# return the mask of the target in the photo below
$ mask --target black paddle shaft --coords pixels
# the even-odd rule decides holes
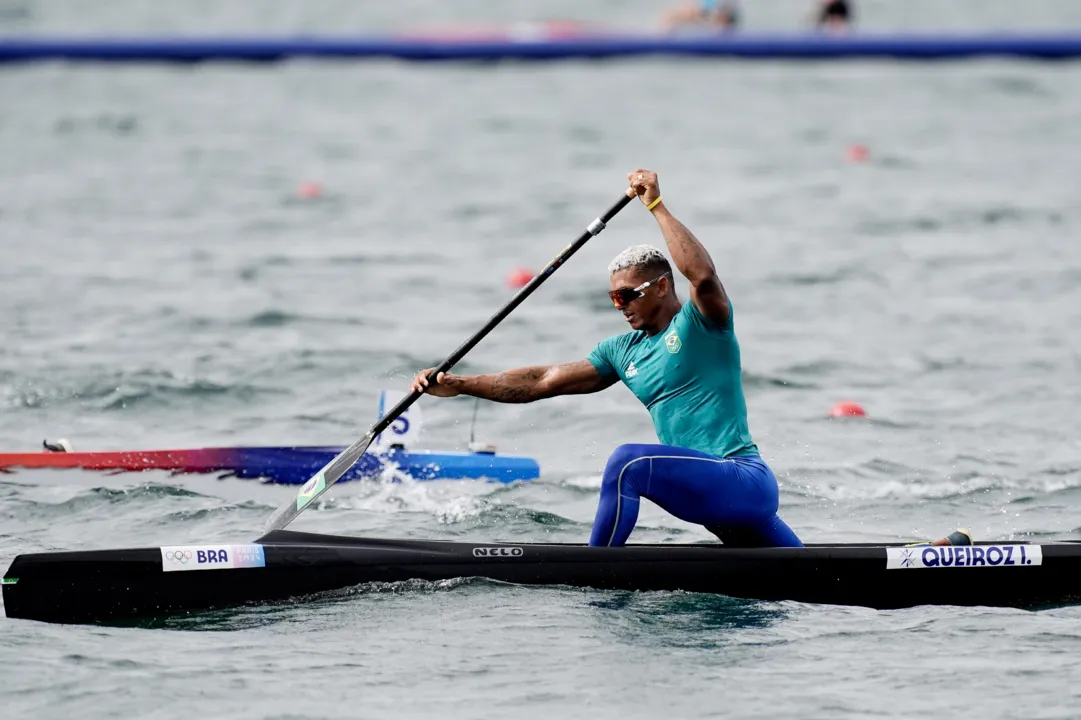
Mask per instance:
[[[594,236],[600,233],[609,221],[625,207],[633,198],[629,195],[625,195],[604,214],[592,222],[588,227],[574,242],[569,245],[511,299],[505,306],[492,316],[484,326],[443,361],[427,378],[429,383],[434,383],[439,373],[446,372],[456,364],[559,268]],[[370,433],[374,436],[382,432],[413,404],[423,394],[413,390],[381,418]]]
[[[266,532],[282,529],[292,521],[300,512],[338,480],[363,454],[376,436],[385,430],[423,394],[414,390],[401,400],[376,423],[365,436],[343,451],[306,483],[292,500],[278,508],[267,521]],[[636,196],[626,193],[602,215],[592,221],[578,238],[561,252],[502,308],[489,319],[487,323],[440,364],[428,377],[428,382],[433,383],[438,374],[447,371],[457,363],[589,240],[605,229],[607,223]]]

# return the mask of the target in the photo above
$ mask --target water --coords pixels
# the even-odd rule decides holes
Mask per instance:
[[[119,67],[42,65],[0,70],[0,448],[35,449],[43,437],[68,437],[80,449],[248,444],[349,443],[368,429],[379,388],[403,389],[410,374],[445,357],[512,294],[501,281],[514,266],[540,267],[618,197],[629,169],[658,169],[668,204],[709,247],[736,307],[753,435],[781,479],[783,517],[807,542],[915,540],[970,526],[979,538],[1055,540],[1081,537],[1081,446],[1077,439],[1081,252],[1078,248],[1081,80],[1076,64],[1018,63],[795,65],[655,61],[430,67],[389,63],[288,63],[276,66]],[[887,612],[656,593],[517,588],[478,581],[352,589],[305,605],[245,609],[120,628],[0,622],[4,717],[521,717],[899,717],[1070,718],[1078,708],[1080,612],[929,608]],[[481,409],[477,438],[539,459],[543,475],[536,484],[376,483],[339,488],[293,523],[296,529],[388,537],[581,541],[588,537],[603,460],[618,443],[653,439],[647,412],[620,386],[599,395]],[[213,478],[22,471],[0,478],[0,552],[6,565],[18,552],[250,540],[290,490]],[[0,32],[347,29],[536,16],[646,23],[658,12],[654,3],[380,4],[130,4],[36,3],[7,0],[0,10]],[[629,243],[661,241],[645,212],[632,205],[467,357],[462,372],[582,358],[600,338],[624,330],[604,296],[606,261]],[[1016,3],[865,3],[867,27],[1009,27]],[[425,400],[426,447],[462,448],[469,435],[470,400]],[[645,504],[634,541],[695,543],[712,537]],[[1020,26],[1077,26],[1077,7],[1065,1],[1027,2]],[[761,2],[747,22],[792,28],[791,3]],[[856,398],[872,419],[848,423],[825,419],[833,402]],[[847,163],[844,150],[857,142],[871,149],[869,163]],[[324,185],[321,199],[297,199],[302,181]]]

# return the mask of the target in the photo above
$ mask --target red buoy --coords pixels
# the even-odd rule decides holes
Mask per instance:
[[[300,184],[297,189],[297,196],[302,199],[312,199],[320,197],[323,193],[323,187],[318,183],[310,181],[307,181]]]
[[[857,163],[862,163],[867,161],[870,156],[869,150],[865,145],[859,144],[854,144],[848,148],[847,157],[850,162]]]
[[[855,417],[867,417],[867,413],[861,405],[853,401],[842,401],[834,405],[830,411],[829,416],[832,418]]]
[[[521,288],[528,284],[534,277],[534,273],[530,270],[526,268],[516,268],[507,275],[505,282],[509,286],[515,288]]]

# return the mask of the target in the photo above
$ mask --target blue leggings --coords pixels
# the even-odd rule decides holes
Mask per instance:
[[[664,445],[628,444],[617,448],[608,460],[603,476],[599,504],[590,541],[590,546],[623,546],[636,524],[641,496],[645,497],[679,519],[704,526],[720,538],[725,545],[744,547],[803,547],[802,543],[790,528],[778,517],[778,486],[775,476],[759,456],[720,458],[695,450]]]

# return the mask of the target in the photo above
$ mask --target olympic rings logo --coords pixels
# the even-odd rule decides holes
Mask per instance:
[[[184,564],[188,562],[193,556],[191,551],[187,550],[182,550],[174,551],[170,550],[165,553],[166,559]]]

